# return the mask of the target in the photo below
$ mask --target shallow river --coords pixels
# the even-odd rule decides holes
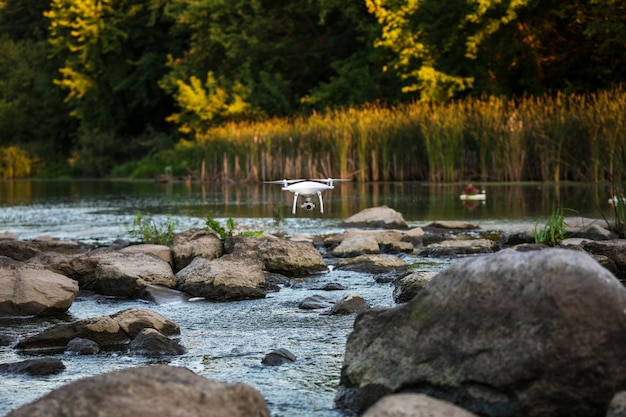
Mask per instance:
[[[554,207],[576,210],[576,214],[590,217],[611,216],[604,186],[589,184],[561,185],[488,185],[488,200],[473,207],[464,206],[458,198],[462,185],[437,186],[417,183],[341,184],[324,196],[325,214],[316,211],[291,214],[291,195],[280,191],[280,186],[266,184],[247,186],[209,186],[116,181],[25,181],[21,182],[0,182],[0,233],[8,231],[23,239],[31,239],[41,235],[105,245],[116,239],[129,239],[128,229],[137,211],[152,214],[155,221],[163,221],[169,213],[180,230],[204,226],[207,215],[225,224],[226,219],[233,218],[238,230],[263,230],[291,235],[299,233],[325,235],[342,231],[340,220],[368,207],[386,205],[400,211],[411,226],[424,225],[434,220],[450,219],[471,221],[486,229],[500,230],[536,222],[550,215]],[[342,416],[332,405],[338,384],[346,338],[352,327],[354,316],[327,316],[318,311],[299,310],[297,305],[306,297],[318,294],[337,300],[348,294],[360,293],[372,307],[393,307],[392,285],[377,283],[371,275],[341,271],[332,271],[300,280],[293,287],[285,287],[261,300],[221,303],[190,301],[172,297],[158,304],[140,301],[77,299],[66,315],[52,319],[0,318],[0,332],[22,338],[57,323],[110,314],[131,307],[152,309],[175,321],[181,328],[181,342],[187,349],[185,355],[158,360],[162,363],[186,367],[205,377],[222,381],[247,383],[261,391],[273,416]],[[36,378],[4,374],[0,386],[0,416],[55,389],[79,378],[113,370],[153,363],[153,359],[127,355],[123,352],[84,356],[58,355],[68,369],[58,375]],[[286,348],[297,356],[296,363],[275,367],[261,365],[262,356],[278,348]],[[454,260],[437,260],[408,255],[404,258],[418,270],[442,270]],[[27,359],[9,347],[0,347],[0,364]],[[329,292],[314,290],[330,282],[340,282],[347,290]]]

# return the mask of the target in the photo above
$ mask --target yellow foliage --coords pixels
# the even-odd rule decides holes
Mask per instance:
[[[15,146],[10,146],[8,147],[0,148],[0,177],[3,178],[8,179],[31,176],[33,166],[36,160],[30,157],[27,152]]]

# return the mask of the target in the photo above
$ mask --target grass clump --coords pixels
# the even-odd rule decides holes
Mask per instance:
[[[207,231],[208,230],[211,230],[217,233],[221,239],[225,239],[234,235],[234,230],[236,229],[236,225],[233,219],[229,218],[226,222],[226,227],[225,229],[218,221],[208,216],[205,221]],[[242,231],[237,233],[237,235],[242,236],[260,237],[263,235],[263,231]]]
[[[540,244],[545,244],[553,247],[559,244],[565,237],[565,228],[567,225],[564,220],[564,210],[561,206],[561,208],[554,209],[544,225],[540,228],[538,227],[539,221],[535,226],[533,234],[534,235],[535,243]]]
[[[167,215],[165,221],[161,223],[156,222],[149,213],[145,215],[138,211],[135,216],[134,220],[128,231],[130,235],[144,243],[158,244],[170,246],[173,244],[175,229],[177,225],[176,221],[172,219],[170,214]]]

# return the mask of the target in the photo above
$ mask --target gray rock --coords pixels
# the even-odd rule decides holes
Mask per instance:
[[[65,370],[65,366],[61,360],[52,358],[39,358],[37,359],[31,359],[14,363],[0,364],[0,373],[25,374],[32,376],[43,376],[57,374]]]
[[[395,229],[408,229],[408,225],[402,215],[402,214],[393,209],[386,206],[381,206],[365,209],[349,217],[342,222],[340,226],[347,228],[372,228]]]
[[[299,309],[309,310],[330,308],[334,305],[334,301],[331,300],[321,295],[314,295],[306,298],[298,304]]]
[[[384,395],[409,390],[452,402],[468,410],[484,416],[536,417],[549,415],[586,416],[603,416],[614,393],[626,388],[626,290],[614,276],[584,253],[561,249],[548,249],[531,252],[502,252],[498,254],[462,259],[443,271],[409,302],[395,308],[368,310],[358,315],[348,340],[336,401],[338,408],[364,410]]]
[[[35,315],[40,316],[52,315],[67,311],[73,302],[78,292],[79,287],[77,282],[65,276],[17,261],[0,255],[0,315],[19,316]]]
[[[469,412],[448,402],[441,401],[423,394],[407,394],[394,394],[384,397],[377,402],[364,413],[361,417],[476,417],[476,415]]]
[[[585,251],[594,256],[603,256],[610,260],[610,264],[614,265],[614,270],[611,271],[621,280],[626,280],[626,239],[615,239],[617,240],[584,242],[581,247]]]
[[[139,333],[131,342],[128,349],[133,353],[151,357],[158,357],[165,356],[180,355],[185,352],[185,348],[177,340],[169,338],[153,328],[144,328]]]
[[[262,360],[262,364],[273,366],[281,365],[287,363],[292,363],[296,361],[297,357],[293,353],[288,350],[284,348],[280,348],[265,355]]]
[[[265,288],[265,277],[263,273],[263,264],[254,258],[250,259],[241,256],[225,255],[220,258],[211,260],[199,257],[194,259],[187,267],[177,273],[176,277],[181,290],[195,297],[203,297],[208,300],[223,301],[229,301],[264,298],[266,294]]]
[[[96,354],[100,352],[100,348],[98,344],[94,341],[89,339],[81,338],[74,338],[68,342],[65,352],[70,354],[81,355],[89,355]]]
[[[626,417],[626,391],[620,391],[615,394],[612,399],[609,405],[606,417]]]
[[[394,289],[392,295],[395,302],[400,303],[408,302],[424,288],[437,274],[435,271],[416,271],[401,278],[394,283]]]
[[[57,389],[32,403],[25,405],[10,413],[7,417],[82,417],[105,416],[161,417],[182,416],[187,417],[209,415],[213,417],[270,417],[266,403],[262,396],[256,389],[241,383],[227,383],[210,380],[197,375],[188,369],[163,365],[156,365],[111,372],[79,380]]]
[[[386,277],[377,277],[377,281],[390,281],[396,278],[400,274],[405,274],[408,264],[402,259],[394,255],[362,255],[357,257],[341,260],[335,267],[336,270],[344,270],[381,275]]]
[[[120,249],[120,252],[125,253],[140,253],[151,254],[157,256],[162,259],[173,267],[175,266],[171,248],[165,245],[149,244],[139,244],[135,245],[131,245]]]

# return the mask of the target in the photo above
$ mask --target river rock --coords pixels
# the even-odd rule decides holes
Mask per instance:
[[[395,279],[400,275],[405,274],[408,264],[402,259],[394,255],[389,255],[382,254],[378,255],[363,255],[352,258],[344,259],[335,265],[335,270],[343,270],[359,272],[373,274],[377,275],[376,280],[379,282],[389,282]]]
[[[349,245],[345,244],[341,247],[342,243],[351,238],[361,238],[370,248],[366,251],[362,251],[358,254],[367,253],[409,253],[413,251],[414,246],[413,241],[420,242],[424,233],[421,228],[413,229],[407,231],[394,229],[388,230],[381,230],[353,229],[351,228],[339,234],[332,235],[324,240],[324,244],[334,250],[338,251],[332,255],[336,256],[344,257],[343,252],[350,252]],[[368,240],[374,238],[378,246],[377,250]],[[359,239],[354,241],[358,243]]]
[[[431,271],[415,271],[397,280],[394,284],[394,289],[392,295],[394,302],[399,303],[408,302],[424,288],[437,274],[437,272]]]
[[[111,372],[82,379],[56,389],[32,403],[25,405],[10,413],[7,417],[81,417],[104,416],[162,417],[181,416],[187,417],[209,415],[213,417],[270,417],[266,403],[259,391],[243,383],[227,383],[210,380],[200,376],[185,368],[162,365],[155,365]]]
[[[133,353],[151,357],[158,357],[165,356],[180,355],[185,352],[185,348],[180,344],[178,340],[168,338],[160,332],[152,328],[143,328],[135,338],[131,342],[128,349]]]
[[[492,253],[500,248],[497,243],[489,239],[456,239],[454,240],[447,240],[437,243],[429,244],[426,248],[421,248],[418,252],[419,256],[432,257],[454,257],[460,255],[466,255]]]
[[[45,316],[67,311],[73,302],[79,290],[78,283],[71,279],[62,275],[23,263],[0,255],[0,315],[30,315]]]
[[[598,256],[603,256],[610,260],[612,265],[614,265],[614,270],[611,268],[619,280],[626,280],[626,239],[615,239],[617,240],[603,241],[596,241],[584,242],[580,247],[585,251],[595,257]]]
[[[69,341],[65,350],[65,353],[77,355],[91,355],[99,353],[101,349],[98,344],[94,341],[89,339],[81,338],[77,337]]]
[[[299,303],[298,308],[300,309],[309,310],[330,308],[334,305],[334,301],[331,300],[321,295],[313,295],[306,298]]]
[[[367,208],[345,219],[340,225],[345,228],[371,228],[394,229],[408,229],[408,225],[402,215],[402,214],[387,206],[381,206],[379,207]]]
[[[202,229],[192,229],[176,234],[173,241],[172,250],[174,260],[175,270],[178,271],[189,265],[194,258],[199,257],[207,259],[214,259],[220,257],[223,253],[223,243],[219,236],[213,231]]]
[[[319,251],[309,241],[294,241],[273,237],[266,237],[260,238],[244,236],[228,237],[224,245],[225,252],[250,259],[259,259],[264,265],[265,270],[285,275],[289,277],[299,277],[328,271],[327,267]]]
[[[15,260],[24,262],[42,253],[42,252],[37,244],[29,241],[16,240],[12,239],[7,239],[3,240],[0,240],[0,256],[5,256]]]
[[[287,349],[283,348],[279,348],[265,355],[262,360],[262,364],[273,366],[281,365],[287,363],[292,363],[296,361],[297,357],[291,352]]]
[[[120,249],[120,253],[143,253],[155,255],[163,260],[173,267],[175,266],[171,248],[165,245],[151,244],[139,244],[135,245],[131,245]]]
[[[64,351],[73,338],[82,338],[92,340],[102,348],[118,348],[127,344],[145,328],[153,328],[167,336],[180,335],[180,329],[176,323],[153,311],[142,309],[127,309],[109,316],[103,316],[79,320],[72,323],[56,325],[35,335],[29,337],[19,342],[15,347],[19,350],[30,352],[43,351]]]
[[[265,277],[263,271],[263,264],[255,258],[245,258],[241,256],[225,255],[217,259],[196,258],[187,266],[175,275],[181,290],[195,297],[203,297],[208,300],[221,301],[229,301],[264,298],[266,294],[265,287]]]
[[[32,376],[43,376],[57,374],[66,369],[64,364],[60,359],[52,358],[39,358],[35,359],[30,359],[18,362],[4,364],[0,364],[0,373],[25,374]]]
[[[452,404],[421,394],[394,394],[386,396],[379,400],[362,415],[362,417],[464,417],[476,417],[476,415]]]
[[[564,229],[566,238],[580,238],[590,240],[613,240],[619,237],[609,229],[609,226],[605,220],[581,217],[565,217],[563,221],[565,225]]]
[[[463,221],[454,221],[448,220],[446,221],[436,221],[429,224],[424,227],[429,228],[436,228],[456,230],[475,230],[481,227],[476,224]]]
[[[99,294],[124,298],[137,298],[143,296],[147,285],[160,285],[168,287],[175,287],[176,281],[171,266],[165,261],[159,257],[148,253],[126,253],[114,250],[93,251],[86,255],[72,258],[69,262],[69,267],[75,271],[70,274],[77,279],[82,290],[93,291]]]
[[[606,417],[626,417],[626,391],[621,391],[616,393],[612,399],[609,405]]]
[[[332,315],[342,315],[356,313],[369,309],[370,307],[369,305],[361,295],[357,294],[351,294],[336,302],[331,308],[329,314]]]
[[[547,249],[542,251],[506,252],[460,260],[442,272],[409,302],[394,308],[363,311],[355,320],[353,332],[349,335],[336,403],[340,409],[364,410],[384,395],[405,391],[423,393],[451,402],[482,416],[514,417],[563,416],[603,416],[614,393],[626,389],[626,290],[614,276],[585,254],[565,249]]]
[[[333,256],[345,258],[368,254],[377,254],[381,252],[377,241],[373,236],[358,235],[360,236],[353,236],[343,239],[340,244],[331,251]]]

